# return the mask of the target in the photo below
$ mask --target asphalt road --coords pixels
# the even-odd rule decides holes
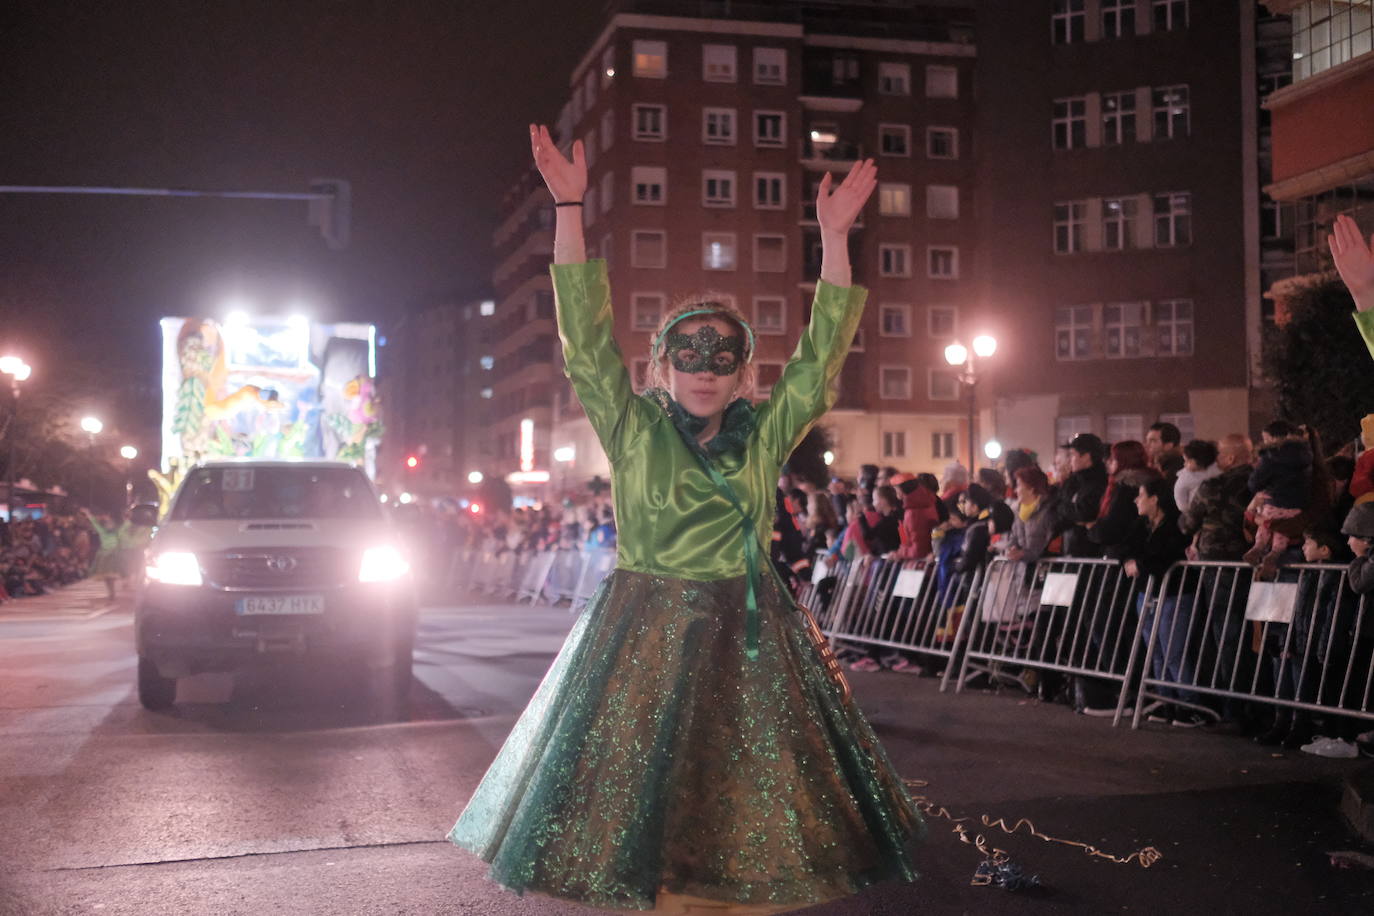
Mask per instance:
[[[443,839],[572,623],[567,610],[505,606],[430,607],[423,616],[409,720],[378,724],[347,673],[328,668],[237,678],[207,675],[183,681],[175,711],[159,715],[142,710],[135,699],[131,617],[120,605],[102,615],[0,615],[0,914],[575,914],[588,909],[534,897],[519,898],[485,881],[485,866]],[[924,877],[914,885],[876,887],[847,901],[800,911],[812,916],[929,913],[1374,913],[1374,871],[1333,869],[1327,851],[1360,848],[1336,812],[1340,776],[1359,763],[1273,753],[1235,735],[1152,726],[1135,732],[1006,693],[939,694],[936,681],[882,671],[851,676],[858,698],[903,774],[929,782],[920,792],[957,814],[1029,819],[1045,834],[1088,843],[1120,856],[1153,845],[1164,858],[1148,869],[1087,856],[1078,848],[998,834],[989,838],[1042,880],[1041,888],[1020,894],[969,884],[981,856],[937,818],[917,860]]]

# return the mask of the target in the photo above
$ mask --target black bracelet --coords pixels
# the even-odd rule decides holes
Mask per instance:
[[[555,202],[555,207],[583,206],[583,201],[580,200],[576,201]]]

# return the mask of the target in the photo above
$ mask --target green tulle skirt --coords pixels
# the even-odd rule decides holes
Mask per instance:
[[[883,879],[914,880],[910,846],[924,831],[923,821],[865,719],[853,703],[846,704],[822,668],[800,617],[770,576],[762,583],[760,655],[749,660],[744,647],[745,579],[703,582],[616,570],[601,584],[448,837],[491,864],[491,878],[515,891],[531,891],[603,908],[652,910],[659,890],[740,904],[811,904],[844,896]]]

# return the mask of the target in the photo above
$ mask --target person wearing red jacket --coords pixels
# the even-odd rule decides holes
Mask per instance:
[[[940,523],[936,503],[936,495],[912,477],[897,485],[902,493],[903,515],[900,528],[902,545],[894,555],[896,559],[906,560],[919,559],[929,556],[932,552],[932,531]]]

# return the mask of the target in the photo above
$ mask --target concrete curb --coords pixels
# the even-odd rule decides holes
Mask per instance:
[[[1368,843],[1374,843],[1374,762],[1363,766],[1347,775],[1343,782],[1343,790],[1340,810],[1355,831]]]

